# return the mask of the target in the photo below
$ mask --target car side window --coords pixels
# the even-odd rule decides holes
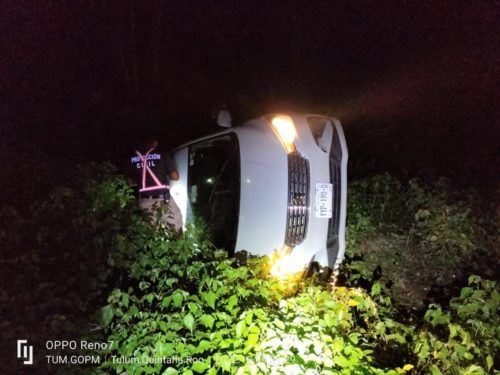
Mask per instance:
[[[229,133],[189,146],[188,195],[195,215],[204,220],[212,232],[216,246],[223,247],[230,251],[234,249],[235,244],[239,210],[240,178],[240,171],[239,148],[237,138],[234,134]]]

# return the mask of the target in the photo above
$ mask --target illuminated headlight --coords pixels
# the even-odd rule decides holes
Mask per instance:
[[[272,265],[270,271],[271,275],[281,279],[299,275],[304,271],[304,266],[292,253],[291,255],[292,248],[285,246],[285,251],[278,253],[272,261]]]
[[[271,122],[272,128],[287,152],[288,153],[295,151],[294,141],[297,136],[296,128],[290,116],[284,115],[277,115],[271,118]]]

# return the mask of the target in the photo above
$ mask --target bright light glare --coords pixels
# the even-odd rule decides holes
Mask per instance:
[[[293,256],[285,255],[278,258],[274,263],[270,271],[272,275],[278,278],[284,278],[290,275],[295,274],[303,270],[303,265],[296,261]]]
[[[296,129],[292,120],[289,116],[285,115],[278,115],[272,118],[271,123],[284,146],[288,153],[293,150],[293,143],[297,135]]]

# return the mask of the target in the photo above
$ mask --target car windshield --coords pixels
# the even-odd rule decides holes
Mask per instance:
[[[232,254],[236,244],[240,195],[240,158],[238,141],[236,135],[230,133],[194,144],[189,147],[188,192],[190,202],[195,216],[201,217],[211,230],[214,244],[218,247],[224,248]]]

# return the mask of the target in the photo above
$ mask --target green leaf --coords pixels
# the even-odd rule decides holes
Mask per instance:
[[[207,291],[209,292],[203,292],[201,293],[203,298],[208,305],[213,309],[215,309],[215,303],[217,295],[213,292],[211,291]]]
[[[236,326],[236,337],[239,338],[246,334],[247,333],[246,324],[244,320],[243,320],[239,322],[238,322]]]
[[[285,330],[285,323],[284,325],[283,321],[277,319],[277,320],[274,321],[275,326],[281,330]]]
[[[451,339],[456,336],[458,331],[457,329],[457,325],[453,324],[450,323],[448,326],[450,332],[449,337],[449,339]]]
[[[189,310],[195,315],[198,310],[198,305],[192,302],[189,302],[188,305]]]
[[[183,322],[184,324],[191,332],[192,333],[194,326],[195,319],[191,313],[189,313],[183,318]]]
[[[165,280],[165,284],[169,287],[170,287],[178,281],[178,279],[174,278],[169,278]]]
[[[135,304],[131,306],[128,312],[128,314],[129,316],[133,316],[138,313],[139,313],[139,311],[136,305]]]
[[[480,366],[476,365],[471,365],[462,372],[463,375],[482,375],[486,373],[484,371]]]
[[[197,361],[196,362],[195,361],[191,367],[192,370],[197,373],[201,373],[205,371],[208,367],[208,366],[205,362]]]
[[[479,284],[481,281],[481,277],[477,275],[470,275],[468,279],[468,283],[469,285],[474,284]]]
[[[442,375],[441,371],[439,369],[436,365],[432,365],[430,369],[431,370],[431,374],[434,375]]]
[[[155,352],[157,357],[166,357],[171,355],[174,351],[174,344],[170,343],[166,343],[159,341],[155,343]]]
[[[345,368],[350,367],[350,363],[348,359],[342,355],[336,355],[333,360],[335,364],[341,367]]]
[[[294,362],[299,365],[304,365],[305,363],[304,359],[298,354],[295,354],[294,357]]]
[[[488,355],[486,358],[486,362],[488,371],[490,371],[490,370],[492,367],[494,363],[493,359],[491,355]]]
[[[163,375],[177,375],[178,373],[178,371],[174,368],[170,367],[166,369],[163,373]]]
[[[196,348],[202,352],[212,348],[212,346],[213,346],[211,342],[206,340],[201,340]]]
[[[377,282],[372,285],[371,294],[373,296],[375,296],[380,295],[381,289],[382,288],[380,283]]]
[[[251,347],[255,346],[258,342],[259,338],[259,334],[256,334],[252,333],[250,334],[249,334],[247,339],[246,344],[247,347]]]
[[[178,336],[175,330],[173,331],[167,331],[164,336],[165,340],[172,341],[178,338]],[[169,326],[170,329],[174,329],[176,327],[172,327],[172,325],[169,325]],[[175,329],[177,330],[180,328]]]
[[[211,329],[213,327],[215,320],[216,319],[212,316],[207,314],[204,314],[200,319],[201,324],[202,324],[206,327]]]
[[[164,297],[162,301],[161,306],[165,308],[169,306],[172,300],[172,297],[171,296],[167,296],[165,297]]]
[[[128,308],[129,304],[129,295],[126,293],[122,293],[121,298],[121,303],[124,307]]]
[[[109,304],[101,308],[101,321],[104,326],[108,326],[111,322],[114,316],[114,311],[111,305]]]
[[[253,312],[252,310],[245,312],[246,316],[245,314],[245,320],[248,325],[250,325],[252,323],[253,319]]]
[[[462,287],[460,294],[460,298],[464,298],[468,297],[473,294],[473,289],[470,287],[464,287],[463,289]]]
[[[229,372],[231,371],[232,360],[231,359],[228,355],[224,354],[217,360],[217,363],[224,371]]]
[[[172,297],[173,306],[177,308],[181,306],[183,299],[184,299],[182,293],[179,291],[178,291],[174,293]]]
[[[234,294],[230,296],[227,303],[227,308],[228,310],[232,310],[238,303],[238,297]]]
[[[247,347],[251,347],[255,346],[258,342],[259,341],[260,329],[256,326],[252,326],[251,328],[250,326],[249,333],[247,338],[246,345]]]

